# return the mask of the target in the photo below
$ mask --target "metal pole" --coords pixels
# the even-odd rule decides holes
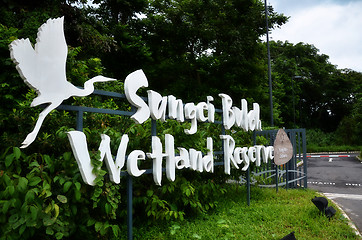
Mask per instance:
[[[275,169],[276,174],[275,178],[276,184],[276,192],[278,192],[278,188],[279,178],[279,170],[277,165],[275,165],[275,167],[276,171]]]
[[[296,147],[297,149],[296,140],[296,131],[294,130],[293,129],[290,133],[290,138],[293,148],[293,155],[291,161],[288,162],[292,165],[291,169],[293,170],[298,170],[297,168],[296,159]],[[297,178],[297,174],[295,171],[293,171],[291,174],[291,179],[295,180]],[[291,183],[291,187],[295,188],[297,185],[297,181],[293,181],[293,183]]]
[[[131,175],[127,174],[127,238],[128,240],[132,240],[133,238],[133,180]]]
[[[306,130],[304,129],[302,129],[302,137],[303,145],[302,143],[303,147],[303,164],[305,177],[304,180],[304,188],[308,188],[307,181],[308,180],[307,165],[306,148]]]
[[[268,73],[269,87],[269,91],[270,109],[270,125],[273,126],[274,126],[273,113],[273,107],[272,90],[272,86],[271,67],[271,60],[270,53],[269,38],[269,34],[268,17],[268,13],[267,0],[265,0],[265,5],[266,31],[267,50],[268,60]]]
[[[289,170],[288,172],[290,165],[288,161],[285,166],[286,166],[286,189],[288,190],[289,185],[288,187],[289,183],[289,175],[288,177],[289,172]]]
[[[303,79],[303,77],[301,76],[293,76],[292,79],[292,95],[293,111],[293,127],[295,130],[296,126],[295,113],[295,96],[294,83],[295,79]]]
[[[247,177],[246,175],[247,179],[247,205],[250,206],[250,166],[247,170]]]
[[[83,131],[83,111],[77,111],[76,120],[76,130],[81,131]]]
[[[251,188],[250,177],[251,179],[250,174],[250,166],[247,170],[246,176],[247,180],[246,178],[247,190],[247,205],[250,206],[251,191],[250,186]],[[256,132],[254,129],[253,134],[253,144],[256,145]]]
[[[151,120],[151,136],[156,136],[157,134],[157,127],[156,120],[152,119]]]
[[[293,76],[292,81],[292,96],[293,112],[293,126],[294,130],[296,128],[295,121],[295,101],[294,86],[294,79],[295,79]]]

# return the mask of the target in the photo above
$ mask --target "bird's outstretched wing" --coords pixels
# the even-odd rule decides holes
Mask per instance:
[[[35,70],[36,68],[36,55],[34,50],[28,38],[26,39],[19,39],[14,41],[9,45],[11,58],[14,62],[16,64],[16,68],[26,84],[30,87],[36,90],[39,90],[27,79],[35,79],[37,78]]]
[[[45,23],[39,28],[35,46],[35,50],[38,56],[40,57],[44,56],[42,61],[50,61],[55,63],[53,64],[60,64],[65,71],[65,64],[68,50],[65,38],[64,31],[64,17],[53,19],[48,19],[46,23]]]
[[[11,59],[17,64],[17,68],[21,76],[26,83],[40,94],[43,88],[50,85],[55,88],[59,85],[66,81],[65,68],[67,53],[67,47],[65,39],[63,25],[64,17],[54,19],[50,19],[39,28],[35,48],[35,50],[28,39],[22,39],[13,41],[10,45]]]

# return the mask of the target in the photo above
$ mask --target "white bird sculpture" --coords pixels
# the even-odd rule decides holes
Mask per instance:
[[[21,148],[26,148],[34,141],[45,118],[50,112],[61,104],[65,100],[72,96],[76,96],[80,97],[90,95],[94,90],[93,83],[98,82],[113,81],[117,79],[108,78],[101,76],[97,76],[85,82],[84,89],[78,88],[66,80],[66,61],[68,50],[65,39],[63,25],[64,17],[59,18],[50,19],[39,28],[35,46],[33,47],[28,38],[15,40],[9,45],[11,59],[13,60],[19,73],[26,84],[37,92],[38,96],[31,102],[31,107],[47,103],[49,104],[40,114],[33,131],[29,133],[23,142]]]

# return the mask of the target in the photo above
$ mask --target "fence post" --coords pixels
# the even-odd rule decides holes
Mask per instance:
[[[132,176],[128,174],[127,175],[127,238],[128,240],[132,240],[133,238],[133,183]]]
[[[250,182],[250,166],[247,170],[246,175],[247,192],[247,205],[250,206],[251,191],[250,188],[251,183]],[[253,134],[253,145],[256,145],[256,132],[254,129]]]
[[[275,170],[276,176],[275,174],[276,188],[276,192],[278,192],[279,178],[279,170],[278,165],[274,164],[275,166]],[[277,131],[277,130],[272,131],[276,134],[274,135],[272,132],[270,136],[271,136],[271,145],[274,146],[274,142],[276,137]]]
[[[76,119],[76,129],[79,131],[83,131],[83,111],[79,110],[78,112],[77,110]]]
[[[290,166],[289,162],[288,161],[285,165],[286,173],[286,190],[288,190],[289,181],[287,180],[289,180],[289,176],[287,175],[289,175],[289,171],[288,170]]]
[[[275,178],[276,184],[276,192],[278,192],[278,188],[279,176],[278,177],[279,173],[279,170],[277,165],[275,165],[275,169],[277,170],[275,170],[276,174]]]
[[[151,136],[157,136],[157,127],[156,120],[152,119],[151,120]]]
[[[247,171],[247,205],[250,206],[250,168],[248,168]]]
[[[307,171],[307,165],[306,148],[306,130],[304,129],[302,129],[302,133],[303,149],[303,164],[305,177],[304,180],[304,186],[305,188],[309,187],[307,185],[307,180],[308,176]]]

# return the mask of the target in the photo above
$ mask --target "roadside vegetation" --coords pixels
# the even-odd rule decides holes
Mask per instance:
[[[247,207],[246,200],[246,192],[244,187],[234,185],[230,185],[225,187],[227,191],[223,196],[218,199],[218,207],[214,210],[183,221],[159,222],[146,227],[138,226],[135,230],[135,239],[240,239],[251,240],[258,239],[277,240],[294,231],[295,237],[299,240],[318,240],[361,239],[348,224],[347,220],[338,209],[335,216],[329,219],[321,213],[310,200],[319,194],[312,190],[294,189],[287,190],[281,189],[277,192],[273,189],[261,189],[255,186],[251,190],[251,205]],[[337,209],[333,203],[329,202],[330,205]]]
[[[279,189],[277,193],[275,189],[266,189],[255,186],[251,188],[251,204],[247,207],[246,191],[245,186],[225,183],[227,179],[239,176],[241,172],[226,177],[221,166],[217,167],[214,174],[195,174],[187,170],[178,172],[175,182],[165,180],[162,186],[154,185],[149,175],[134,179],[134,239],[279,239],[294,230],[297,239],[331,240],[346,239],[359,239],[339,210],[330,220],[313,205],[311,199],[320,194],[308,189]],[[103,169],[96,170],[101,177],[97,179],[97,185],[93,187],[83,183],[74,159],[69,151],[57,159],[52,156],[39,154],[26,155],[17,148],[8,150],[1,158],[0,187],[0,239],[77,239],[125,239],[127,235],[126,218],[126,190],[125,178],[121,179],[121,184],[110,183]],[[332,202],[328,203],[336,208]]]
[[[353,143],[350,139],[347,142],[351,144],[347,144],[343,139],[339,132],[326,133],[318,129],[307,129],[306,133],[307,143],[307,153],[328,152],[362,152],[362,146],[355,144],[360,142],[355,139]]]

